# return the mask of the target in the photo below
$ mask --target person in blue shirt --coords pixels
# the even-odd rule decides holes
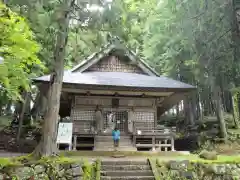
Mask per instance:
[[[114,144],[114,146],[115,150],[117,150],[115,149],[119,147],[120,133],[120,131],[115,127],[113,131],[112,132],[112,136]]]

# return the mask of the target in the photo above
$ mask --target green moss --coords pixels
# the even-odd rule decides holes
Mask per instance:
[[[215,163],[230,164],[240,164],[240,156],[236,155],[235,156],[219,155],[218,156],[217,160],[207,160],[199,158],[197,155],[190,154],[192,155],[184,155],[172,157],[158,157],[159,165],[163,164],[171,160],[179,161],[188,160],[189,162],[198,163],[212,163],[217,164]]]
[[[155,180],[161,180],[160,177],[159,172],[158,174],[157,163],[156,159],[151,158],[147,160],[149,161],[153,174],[154,174],[154,176]]]
[[[27,162],[31,161],[35,160],[34,159],[32,154],[27,154],[29,155],[20,156],[12,158],[17,161],[24,162],[29,161]]]
[[[78,159],[75,159],[67,157],[63,157],[59,156],[61,157],[42,157],[40,160],[36,161],[35,162],[35,163],[39,164],[52,163],[65,165],[63,164],[69,164],[78,163],[82,161]],[[32,163],[34,163],[33,161]]]
[[[110,157],[119,155],[124,156],[130,156],[128,157],[135,156],[142,156],[146,157],[159,156],[177,156],[182,155],[178,152],[149,152],[131,151],[123,151],[119,152],[109,151],[97,151],[99,152],[93,151],[68,151],[64,152],[61,152],[60,155],[72,157],[70,156],[80,156],[85,157],[83,156],[96,157],[104,157],[108,156]]]
[[[2,167],[0,168],[9,166],[12,167],[17,166],[21,166],[21,163],[20,162],[15,160],[11,158],[0,158],[0,167]]]
[[[101,161],[102,160],[98,159],[96,161],[96,178],[94,179],[99,180],[101,179]]]

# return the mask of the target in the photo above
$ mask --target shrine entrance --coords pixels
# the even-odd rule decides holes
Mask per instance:
[[[128,132],[128,111],[126,110],[120,109],[116,109],[118,110],[105,110],[103,111],[104,127],[104,132],[107,133],[111,133],[114,128],[116,127],[120,130],[121,134],[127,134]]]

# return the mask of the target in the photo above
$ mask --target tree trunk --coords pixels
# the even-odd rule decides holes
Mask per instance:
[[[193,125],[195,124],[194,119],[193,111],[192,108],[191,101],[189,97],[186,97],[184,101],[184,105],[185,117],[187,121],[187,124],[185,125]]]
[[[61,12],[59,12],[60,16],[58,20],[59,31],[58,31],[55,50],[54,53],[54,62],[53,73],[51,74],[49,87],[48,100],[48,108],[44,120],[43,131],[42,138],[38,146],[35,151],[35,156],[39,157],[44,156],[51,156],[57,153],[57,147],[56,143],[57,131],[58,118],[60,103],[60,95],[61,93],[64,68],[65,49],[67,42],[68,33],[69,25],[69,15],[71,8],[74,4],[75,0],[63,0]]]
[[[212,89],[214,98],[215,106],[215,111],[218,121],[220,124],[220,132],[222,139],[223,137],[226,142],[227,140],[227,131],[226,124],[224,119],[222,105],[221,101],[220,88],[214,85],[214,83],[212,83]]]
[[[39,91],[34,102],[33,106],[31,110],[31,115],[35,121],[36,120],[39,118],[37,118],[39,113],[40,105],[40,94],[41,94]]]
[[[18,141],[20,140],[22,128],[23,125],[24,115],[26,109],[26,105],[28,101],[29,97],[29,93],[28,92],[24,92],[23,98],[24,96],[24,98],[21,111],[18,124],[17,140]]]
[[[180,112],[179,108],[180,104],[181,103],[177,103],[176,108],[176,116],[177,120],[179,120]]]
[[[233,117],[236,130],[237,129],[239,129],[239,118],[240,114],[239,114],[238,97],[239,99],[238,94],[234,95],[233,93],[232,97],[232,101],[233,113]]]

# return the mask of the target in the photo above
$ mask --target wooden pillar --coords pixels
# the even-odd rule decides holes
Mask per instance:
[[[161,149],[162,145],[161,147],[162,142],[161,144],[161,139],[160,139],[158,144],[159,150],[160,151],[162,151],[162,147]]]
[[[133,110],[130,110],[128,113],[128,132],[133,133],[134,133],[134,128],[133,130],[134,126],[133,124],[134,122],[134,114]]]
[[[136,133],[135,123],[134,118],[132,124],[133,130],[132,128],[133,138],[133,146],[136,147],[136,135],[137,131]]]
[[[165,148],[164,146],[164,151],[167,151],[168,149],[167,145],[168,143],[167,144],[168,139],[166,139],[164,140]]]
[[[136,136],[137,135],[133,134],[133,146],[136,147]]]
[[[174,146],[174,139],[172,135],[171,140],[171,151],[175,151]]]
[[[156,149],[155,140],[155,136],[156,135],[152,136],[152,151],[155,151]]]
[[[73,150],[76,151],[77,141],[77,135],[73,135]]]

